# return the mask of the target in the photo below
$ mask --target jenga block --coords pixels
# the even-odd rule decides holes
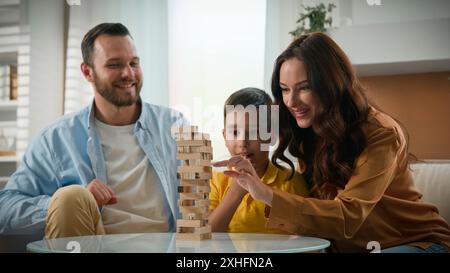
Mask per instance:
[[[211,146],[178,146],[177,148],[177,152],[180,153],[208,153],[212,154],[213,151]]]
[[[209,193],[180,193],[180,200],[203,200],[208,199],[209,195]]]
[[[208,221],[206,220],[190,220],[178,219],[177,222],[177,227],[200,227],[204,226],[208,224]]]
[[[212,156],[211,153],[206,153],[201,152],[197,153],[177,153],[177,154],[176,158],[180,160],[200,160],[198,159],[205,160],[212,160]]]
[[[182,206],[180,207],[180,211],[182,214],[186,213],[190,213],[205,214],[209,211],[209,207],[207,206]]]
[[[186,233],[176,233],[176,239],[179,240],[204,240],[213,238],[211,233],[198,234]]]
[[[212,175],[212,173],[206,173],[202,172],[200,173],[196,172],[196,173],[189,172],[183,173],[185,172],[181,172],[177,173],[177,179],[188,180],[204,180],[211,179]]]
[[[173,134],[174,138],[178,141],[183,140],[210,140],[209,134],[196,132],[192,132],[190,133],[181,133]]]
[[[182,219],[185,220],[203,220],[207,219],[208,215],[207,213],[202,213],[188,212],[184,212],[186,213],[182,213]]]
[[[206,226],[196,227],[190,227],[178,226],[177,228],[177,232],[181,233],[185,233],[198,234],[211,233],[211,226],[209,225],[204,225]]]
[[[196,187],[190,186],[179,186],[178,189],[178,193],[207,193],[211,191],[211,190],[210,186],[194,186]]]
[[[172,135],[177,134],[183,133],[198,132],[198,126],[182,125],[184,126],[173,126],[171,129],[171,131]]]
[[[203,166],[178,166],[177,168],[177,172],[182,173],[202,173],[210,173],[212,172],[212,168],[211,167]]]
[[[205,179],[200,179],[196,180],[181,180],[180,183],[181,186],[209,186],[210,184],[210,180]]]
[[[193,199],[184,199],[178,201],[179,206],[184,207],[202,207],[206,206],[209,207],[210,205],[210,200],[208,199],[197,199],[199,200]]]
[[[211,146],[211,140],[178,140],[177,142],[176,140],[176,145],[180,147],[183,146],[207,146],[207,147]]]
[[[207,167],[211,166],[211,160],[203,159],[195,159],[191,160],[185,160],[185,166],[202,166]]]
[[[210,140],[210,135],[206,133],[195,133],[191,135],[191,140]]]
[[[196,186],[195,189],[196,187],[196,192],[199,193],[207,193],[211,192],[211,189],[209,185],[207,186]]]

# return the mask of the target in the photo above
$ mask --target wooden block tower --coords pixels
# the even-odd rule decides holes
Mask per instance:
[[[209,182],[212,171],[211,165],[212,155],[212,149],[209,135],[199,132],[197,126],[181,126],[172,128],[172,133],[177,143],[177,159],[183,160],[183,165],[177,168],[177,178],[181,180],[178,190],[180,194],[179,203],[182,219],[177,219],[177,231],[176,238],[182,240],[198,240],[211,239],[211,227],[207,221],[207,215],[210,203],[209,196],[210,189]]]

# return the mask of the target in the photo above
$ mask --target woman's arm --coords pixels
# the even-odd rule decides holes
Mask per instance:
[[[278,228],[305,235],[325,237],[335,239],[349,239],[354,236],[383,196],[397,173],[399,157],[403,157],[399,151],[403,148],[396,132],[391,129],[382,128],[370,137],[368,146],[358,158],[353,174],[343,190],[332,200],[323,200],[312,198],[303,198],[274,190],[273,199],[268,224],[270,228]]]
[[[249,191],[254,198],[264,202],[271,207],[267,228],[281,229],[293,233],[330,238],[351,238],[359,229],[392,182],[398,169],[398,159],[401,141],[394,129],[380,128],[370,137],[368,146],[357,160],[357,166],[353,175],[348,182],[344,190],[338,194],[334,200],[323,200],[312,198],[306,198],[267,187],[257,180],[245,169],[224,172],[224,174],[236,177],[243,187]],[[239,164],[232,158],[227,163],[230,168]]]

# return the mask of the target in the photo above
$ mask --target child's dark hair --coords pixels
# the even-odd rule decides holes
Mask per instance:
[[[269,116],[268,114],[268,119],[270,122],[270,107],[273,103],[273,101],[269,94],[258,88],[248,87],[249,88],[244,88],[237,91],[230,95],[226,101],[224,107],[224,121],[226,117],[226,109],[227,105],[238,106],[236,105],[241,105],[244,107],[251,105],[255,105],[258,110],[259,106],[266,105],[268,110]]]

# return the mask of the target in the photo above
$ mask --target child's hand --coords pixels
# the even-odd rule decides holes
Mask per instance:
[[[229,170],[222,172],[227,176],[235,178],[235,181],[244,189],[249,192],[254,199],[260,200],[270,206],[272,201],[273,195],[272,188],[262,183],[249,159],[246,159],[239,155],[232,157],[228,160],[219,161],[212,164],[215,167],[220,167],[227,166]]]
[[[240,185],[236,179],[232,179],[231,184],[230,182],[230,187],[229,192],[238,196],[242,197],[242,198],[247,194],[247,190],[245,189],[241,186]]]

